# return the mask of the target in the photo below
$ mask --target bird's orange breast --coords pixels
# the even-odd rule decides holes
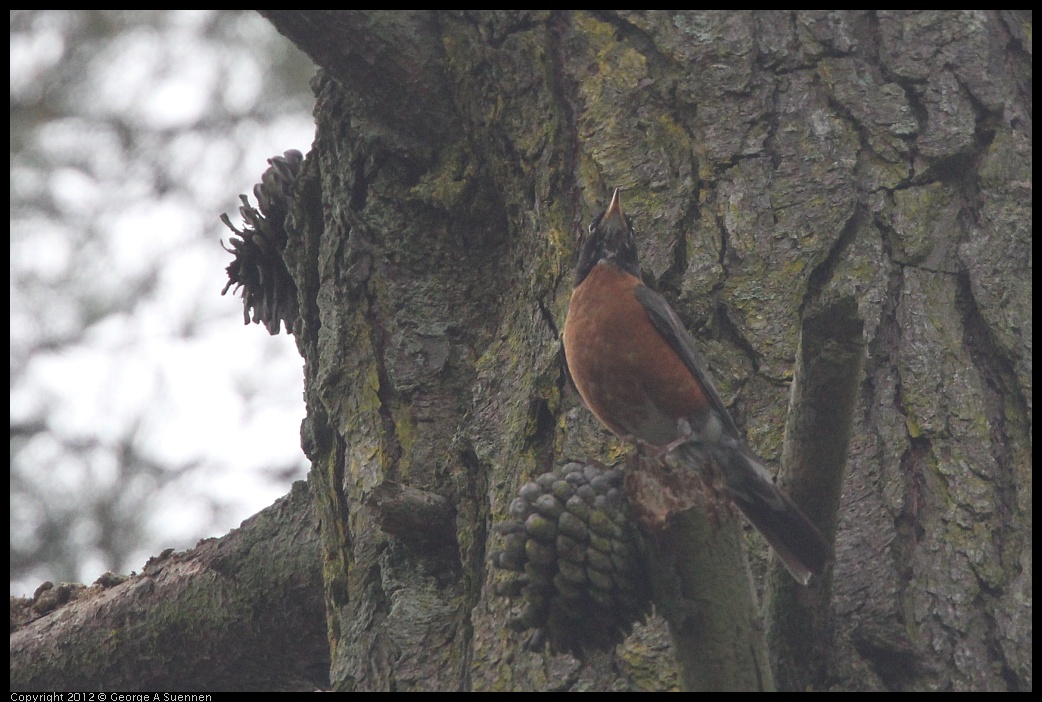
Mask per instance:
[[[653,445],[666,445],[678,437],[677,419],[697,416],[708,409],[709,402],[700,384],[664,337],[658,333],[634,292],[642,283],[635,277],[610,264],[600,262],[573,292],[564,331],[565,354],[571,376],[584,401],[598,419],[617,435],[637,437]]]

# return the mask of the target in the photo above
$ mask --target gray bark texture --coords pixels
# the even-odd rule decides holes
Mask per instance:
[[[295,185],[286,259],[299,293],[300,317],[294,329],[305,360],[307,415],[302,440],[312,462],[311,489],[320,526],[332,685],[337,690],[668,690],[684,686],[817,690],[1031,690],[1031,14],[999,11],[837,12],[263,12],[322,68],[315,81],[317,137]],[[621,461],[628,449],[600,427],[566,380],[561,342],[579,234],[620,185],[633,220],[646,282],[663,292],[701,345],[719,391],[751,444],[834,544],[835,561],[822,583],[805,590],[782,578],[759,537],[746,533],[763,620],[735,622],[735,631],[767,638],[771,670],[747,647],[761,678],[714,678],[728,655],[696,625],[722,603],[695,595],[684,627],[655,615],[613,650],[584,657],[525,650],[523,635],[506,628],[518,605],[493,594],[502,575],[488,564],[498,538],[494,528],[522,484],[568,460]],[[683,536],[652,560],[659,567],[721,580],[712,563],[689,567],[735,532],[727,512],[700,520],[704,550]],[[750,590],[743,560],[725,585],[737,597]]]
[[[512,605],[489,594],[497,575],[487,564],[495,524],[521,484],[566,459],[618,458],[623,451],[582,407],[564,375],[560,336],[568,305],[578,233],[620,185],[636,226],[645,278],[663,291],[702,344],[721,392],[756,450],[793,478],[793,492],[836,541],[831,582],[811,595],[763,583],[776,684],[788,689],[1031,690],[1031,17],[1004,12],[601,12],[266,12],[266,16],[324,69],[316,84],[318,134],[300,188],[290,266],[300,292],[309,417],[304,430],[322,522],[334,687],[363,690],[508,690],[668,689],[679,684],[662,621],[654,619],[613,652],[577,658],[525,651],[504,624]],[[426,525],[397,528],[371,494],[401,484],[433,497]],[[752,541],[753,566],[762,572],[766,549]]]

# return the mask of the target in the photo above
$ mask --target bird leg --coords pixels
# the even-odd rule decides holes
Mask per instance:
[[[670,453],[686,443],[697,443],[701,440],[694,432],[686,419],[681,418],[677,420],[678,437],[671,442],[663,446],[655,445],[639,437],[630,434],[620,437],[625,441],[634,444],[653,459],[666,468],[670,467],[666,460]]]
[[[699,443],[701,438],[696,436],[689,423],[686,419],[680,417],[677,422],[678,437],[668,444],[659,449],[660,459],[664,459],[666,455],[683,445],[689,443]]]
[[[637,436],[630,434],[623,434],[618,436],[623,442],[631,444],[635,446],[642,452],[649,454],[656,459],[661,458],[658,454],[662,447],[654,445]]]

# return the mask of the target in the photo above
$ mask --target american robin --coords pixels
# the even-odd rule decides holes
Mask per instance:
[[[608,208],[593,221],[581,246],[564,333],[567,366],[577,389],[592,413],[610,430],[623,439],[656,447],[661,456],[675,449],[682,460],[685,445],[697,446],[710,455],[722,474],[728,494],[771,545],[793,577],[806,585],[811,575],[820,575],[831,556],[831,549],[818,530],[787,496],[778,489],[762,461],[747,447],[699,359],[693,340],[665,298],[642,283],[634,232],[621,206],[620,189],[615,190]]]

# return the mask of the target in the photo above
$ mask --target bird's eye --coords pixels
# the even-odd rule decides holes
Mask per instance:
[[[591,235],[594,231],[596,227],[597,222],[595,221],[590,223],[588,228]]]

